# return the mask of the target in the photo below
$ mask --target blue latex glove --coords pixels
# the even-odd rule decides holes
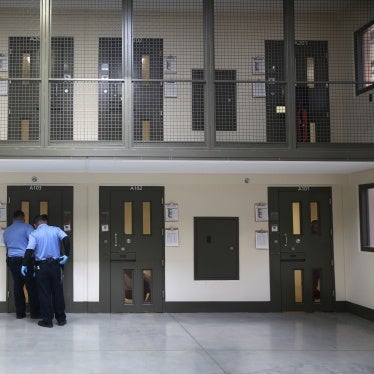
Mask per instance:
[[[59,264],[61,265],[65,265],[68,260],[68,256],[64,255],[60,257],[60,259]]]
[[[21,274],[24,276],[26,276],[27,270],[27,266],[22,266],[21,269]]]

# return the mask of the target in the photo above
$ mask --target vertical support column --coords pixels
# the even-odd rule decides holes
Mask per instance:
[[[295,28],[294,5],[294,0],[284,0],[283,4],[284,38],[285,80],[287,82],[285,99],[286,107],[286,137],[289,149],[295,149],[297,144],[296,143],[296,99],[295,94],[296,74],[295,51]]]
[[[40,80],[41,78],[39,101],[39,115],[40,137],[40,144],[42,148],[48,147],[49,141],[49,84],[50,42],[50,31],[51,9],[52,0],[40,0]]]
[[[133,36],[133,0],[123,0],[122,5],[122,68],[124,85],[123,83],[122,102],[122,107],[123,141],[125,148],[131,148],[133,141],[133,113],[132,109],[133,105],[132,82],[132,60],[133,42],[132,44]]]
[[[205,122],[205,141],[208,148],[213,148],[215,144],[215,82],[214,44],[214,0],[203,0],[203,17],[204,39],[204,77],[206,82],[205,87],[205,101],[204,106]]]

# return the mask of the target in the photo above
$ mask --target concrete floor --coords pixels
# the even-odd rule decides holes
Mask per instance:
[[[374,374],[374,323],[351,314],[339,313],[264,313],[216,313],[198,314],[68,314],[68,325],[60,327],[56,325],[52,328],[38,327],[37,321],[26,318],[18,321],[13,314],[0,314],[0,373],[66,374],[77,373],[153,373],[187,374],[240,373],[302,373],[321,374],[325,373]]]

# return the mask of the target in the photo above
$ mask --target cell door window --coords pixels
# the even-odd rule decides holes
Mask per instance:
[[[374,184],[359,185],[360,218],[361,245],[361,251],[374,252]]]

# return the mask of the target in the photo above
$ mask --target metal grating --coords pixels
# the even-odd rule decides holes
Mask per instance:
[[[373,128],[374,114],[374,107],[369,91],[357,93],[358,84],[362,84],[363,77],[358,77],[357,71],[362,68],[362,58],[366,59],[366,66],[373,69],[365,78],[368,86],[374,84],[374,39],[366,41],[367,52],[365,56],[359,55],[354,43],[356,31],[374,20],[374,2],[370,0],[347,1],[295,0],[295,44],[296,66],[296,127],[298,143],[359,143],[372,142],[374,138]]]
[[[271,40],[283,40],[283,1],[266,0],[262,1],[254,1],[238,0],[232,1],[216,0],[214,8],[214,24],[216,87],[216,141],[228,143],[234,142],[246,143],[250,142],[261,143],[269,142],[280,143],[285,143],[285,118],[284,111],[276,107],[285,107],[284,96],[284,85],[278,83],[284,81],[283,70],[283,54],[278,54],[276,48],[266,48],[266,41]],[[232,73],[234,83],[227,83],[225,88],[221,88],[226,84],[219,79],[218,72],[229,69]],[[273,95],[279,96],[280,101],[276,103]],[[236,90],[235,96],[227,90]],[[270,80],[273,85],[266,85]],[[266,62],[272,60],[271,66]]]
[[[40,34],[40,1],[4,1],[0,5],[0,142],[38,142],[40,138],[40,119],[43,132],[49,134],[49,143],[109,144],[117,147],[175,143],[182,147],[183,143],[221,147],[260,147],[267,144],[286,145],[294,135],[298,147],[316,144],[355,144],[372,143],[374,139],[373,123],[374,113],[373,87],[374,79],[374,2],[370,0],[295,0],[295,30],[284,24],[283,0],[215,0],[213,10],[208,2],[197,0],[134,0],[130,3],[119,0],[54,0],[51,4],[51,38]],[[291,74],[286,64],[294,57],[285,52],[285,39],[294,35],[295,71]],[[132,39],[122,40],[123,20],[132,20]],[[39,52],[46,48],[45,56],[49,56],[49,76],[41,73],[44,61]],[[214,66],[203,62],[210,51],[214,51]],[[127,14],[121,6],[131,4],[133,13]],[[209,39],[209,30],[214,33],[214,46]],[[294,114],[288,113],[289,108],[295,108]]]
[[[39,141],[39,106],[40,78],[40,23],[39,0],[18,2],[2,2],[0,12],[0,86],[0,141],[22,142]]]
[[[194,131],[191,119],[192,115],[192,69],[203,69],[204,58],[203,39],[203,9],[201,0],[140,0],[134,1],[133,46],[133,67],[132,71],[134,100],[133,101],[133,120],[134,127],[133,136],[135,142],[200,142],[204,140],[204,131]]]

